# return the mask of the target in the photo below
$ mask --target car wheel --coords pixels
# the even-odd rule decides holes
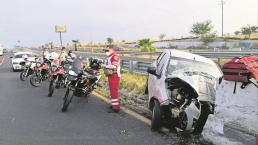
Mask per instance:
[[[160,129],[162,125],[162,118],[161,120],[162,116],[160,104],[157,100],[154,100],[154,106],[152,110],[152,116],[151,127],[152,131],[156,131]]]
[[[203,130],[203,128],[208,118],[209,114],[213,114],[212,113],[208,105],[206,104],[202,104],[200,117],[199,118],[196,125],[193,133],[197,134],[201,134]]]

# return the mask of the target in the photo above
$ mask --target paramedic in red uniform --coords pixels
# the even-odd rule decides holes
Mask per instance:
[[[108,46],[104,51],[106,52],[107,58],[107,65],[104,66],[104,69],[107,70],[111,70],[108,74],[106,73],[107,77],[108,75],[108,80],[110,93],[111,101],[112,101],[110,109],[108,112],[111,113],[116,113],[120,111],[119,93],[119,83],[121,75],[120,72],[120,58],[116,53],[113,48],[113,46]]]

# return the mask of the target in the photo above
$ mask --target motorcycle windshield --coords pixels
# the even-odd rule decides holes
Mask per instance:
[[[71,70],[75,72],[77,74],[79,74],[81,70],[81,65],[82,67],[83,60],[76,58],[77,59],[73,59],[75,60],[73,61]]]

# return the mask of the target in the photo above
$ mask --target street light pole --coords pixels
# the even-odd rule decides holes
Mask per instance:
[[[61,48],[63,46],[62,43],[62,32],[60,32],[60,38]]]
[[[222,6],[222,39],[224,36],[224,6],[225,2],[226,1],[222,0],[221,1],[220,5]]]

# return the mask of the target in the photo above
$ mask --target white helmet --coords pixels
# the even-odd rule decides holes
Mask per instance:
[[[49,59],[58,59],[59,55],[59,54],[55,52],[51,52],[53,53],[50,53],[50,55]]]

